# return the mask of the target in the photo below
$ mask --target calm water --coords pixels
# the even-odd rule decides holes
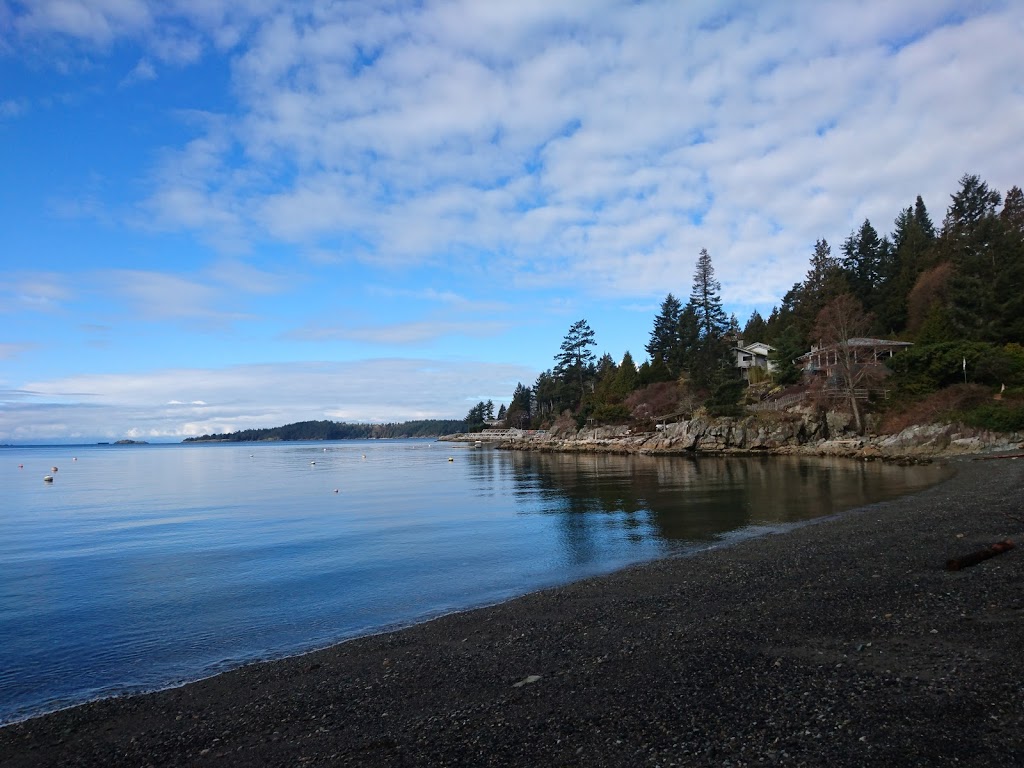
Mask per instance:
[[[422,441],[355,441],[326,443],[41,447],[0,448],[0,723],[115,693],[164,687],[258,659],[283,656],[623,567],[767,532],[846,508],[900,495],[940,480],[946,470],[809,459],[667,458],[513,453]],[[56,465],[53,484],[42,482]]]

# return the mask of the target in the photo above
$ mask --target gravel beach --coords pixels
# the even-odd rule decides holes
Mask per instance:
[[[955,573],[944,568],[947,560],[1024,533],[1024,459],[955,460],[953,478],[920,494],[851,511],[788,532],[631,569],[302,656],[250,666],[172,690],[95,702],[0,729],[0,766],[198,766],[202,765],[531,766],[809,765],[813,766],[1024,765],[1024,546]]]

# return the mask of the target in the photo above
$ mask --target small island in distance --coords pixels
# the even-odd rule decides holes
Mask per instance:
[[[465,420],[424,420],[382,424],[353,424],[325,420],[300,422],[273,428],[251,429],[228,433],[185,438],[182,442],[236,442],[377,439],[421,438],[438,437],[465,431],[467,426]]]

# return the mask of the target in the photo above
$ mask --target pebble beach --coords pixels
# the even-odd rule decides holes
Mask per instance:
[[[256,664],[170,690],[98,701],[0,728],[0,766],[705,766],[1024,765],[1024,545],[955,572],[946,569],[947,561],[1024,534],[1024,459],[986,457],[952,459],[952,478],[919,494],[842,513],[786,532],[645,565],[296,657]]]

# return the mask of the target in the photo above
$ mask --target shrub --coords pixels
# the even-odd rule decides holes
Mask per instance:
[[[892,381],[900,398],[904,400],[914,400],[946,387],[963,382],[965,359],[967,366],[967,382],[997,388],[1004,384],[1008,387],[1024,386],[1024,348],[1017,344],[999,345],[981,342],[958,341],[916,346],[902,352],[887,363],[894,373]]]
[[[745,386],[744,382],[738,378],[724,381],[718,384],[706,404],[709,414],[713,416],[729,416],[733,417],[741,415],[743,411],[739,401]]]
[[[939,390],[908,405],[891,407],[883,419],[880,431],[887,434],[895,434],[910,426],[957,420],[957,414],[961,414],[991,401],[991,393],[987,388],[977,385],[959,384]]]
[[[988,402],[974,407],[958,415],[963,423],[971,426],[996,432],[1013,432],[1024,431],[1024,402]]]

